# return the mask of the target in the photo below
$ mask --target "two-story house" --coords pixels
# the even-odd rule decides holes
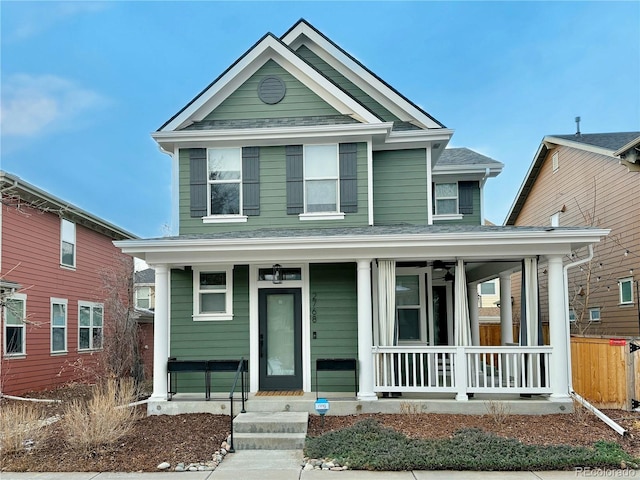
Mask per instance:
[[[2,200],[0,221],[1,297],[2,340],[0,383],[2,393],[15,395],[34,390],[48,389],[81,379],[99,367],[98,358],[103,349],[104,338],[110,327],[109,289],[104,283],[109,274],[119,274],[121,267],[133,271],[132,259],[113,246],[113,240],[136,239],[134,235],[30,184],[18,177],[5,172],[0,172],[0,189]]]
[[[154,386],[149,411],[162,413],[167,400],[167,358],[206,359],[248,359],[250,392],[279,391],[314,392],[317,359],[356,359],[358,398],[365,405],[388,393],[443,394],[464,402],[474,393],[540,393],[560,403],[568,401],[567,329],[564,320],[562,257],[605,236],[605,230],[580,228],[508,227],[482,225],[486,181],[500,173],[503,164],[466,148],[446,148],[453,132],[384,81],[306,21],[300,20],[279,38],[269,32],[151,136],[172,159],[174,217],[179,229],[175,237],[114,242],[119,248],[155,267]],[[479,346],[477,284],[501,276],[501,293],[510,298],[509,274],[525,262],[529,273],[540,256],[549,262],[549,278],[555,287],[544,300],[552,313],[550,346],[528,341],[521,347],[483,347]],[[352,371],[322,375],[317,388],[324,394],[354,391]],[[179,377],[179,391],[203,392],[201,377],[185,375]],[[503,329],[512,329],[510,308],[501,308]],[[487,367],[494,357],[500,359],[493,369]]]
[[[640,188],[640,174],[637,150],[640,132],[600,133],[586,134],[578,132],[574,134],[544,136],[507,217],[505,225],[546,225],[552,228],[568,226],[591,226],[610,229],[611,234],[595,247],[590,261],[568,271],[568,303],[572,332],[582,334],[615,335],[638,335],[640,322],[638,295],[638,274],[640,270],[640,200],[637,193]],[[519,277],[515,275],[513,280],[515,304],[519,305]],[[544,305],[541,309],[542,320],[547,321],[547,310]],[[541,286],[542,292],[547,289],[545,281]],[[541,274],[546,266],[541,265]]]

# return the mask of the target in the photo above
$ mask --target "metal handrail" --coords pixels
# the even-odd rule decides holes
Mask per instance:
[[[230,446],[229,453],[235,453],[233,438],[234,437],[233,430],[233,422],[234,418],[233,409],[233,399],[239,376],[241,383],[241,394],[242,408],[241,413],[246,413],[245,406],[246,395],[245,388],[245,376],[247,369],[244,357],[242,357],[239,362],[231,389],[229,394],[230,404]]]

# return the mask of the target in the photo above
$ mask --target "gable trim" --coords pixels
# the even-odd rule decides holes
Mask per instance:
[[[404,121],[416,122],[424,128],[446,128],[445,126],[382,79],[317,29],[303,19],[301,19],[280,37],[283,42],[291,47],[304,44],[310,49],[357,86],[370,95],[379,103]],[[311,40],[312,44],[299,40],[304,36]]]
[[[188,103],[185,107],[159,128],[157,132],[174,131],[187,125],[191,119],[197,121],[203,118],[213,110],[237,88],[262,66],[268,59],[272,59],[304,84],[325,101],[341,113],[366,123],[382,123],[379,118],[299,57],[287,46],[272,34],[268,33],[207,87]]]

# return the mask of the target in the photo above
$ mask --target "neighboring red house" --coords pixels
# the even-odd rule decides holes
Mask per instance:
[[[116,274],[122,269],[133,271],[132,259],[113,246],[112,240],[135,239],[134,235],[77,207],[57,198],[11,174],[0,172],[0,189],[2,196],[0,223],[0,270],[2,305],[0,380],[0,392],[15,395],[34,390],[49,389],[68,382],[77,381],[96,369],[103,346],[103,337],[108,334],[110,322],[109,303],[113,293],[106,293],[105,276]],[[126,300],[131,298],[131,292],[120,292]]]

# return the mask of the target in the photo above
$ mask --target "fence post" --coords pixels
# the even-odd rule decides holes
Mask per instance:
[[[457,346],[454,356],[455,372],[455,385],[457,392],[455,399],[458,401],[468,401],[467,388],[467,360],[464,346]]]

